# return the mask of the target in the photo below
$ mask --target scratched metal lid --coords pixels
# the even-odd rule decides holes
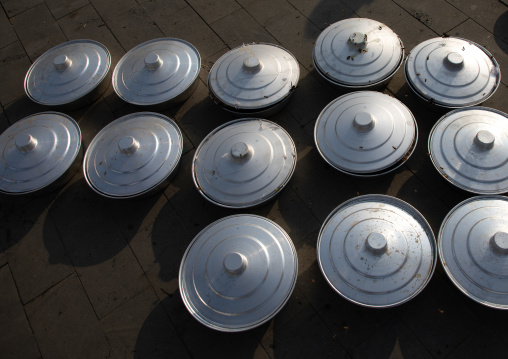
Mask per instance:
[[[0,135],[0,151],[2,157],[0,163],[0,192],[11,194],[27,194],[45,188],[62,176],[71,166],[79,154],[81,143],[81,133],[78,125],[70,116],[56,112],[43,112],[26,117],[12,125]]]
[[[320,114],[315,125],[314,135],[317,148],[321,155],[330,165],[343,172],[358,176],[372,176],[384,174],[401,166],[411,155],[416,145],[418,132],[416,122],[410,110],[397,99],[379,92],[369,91],[360,91],[347,94],[336,99],[326,106]]]
[[[106,47],[98,42],[90,40],[72,40],[54,47],[43,54],[32,64],[25,77],[25,91],[28,97],[35,102],[44,105],[52,106],[68,104],[85,96],[98,86],[106,76],[109,70],[111,61],[110,54]]]
[[[370,307],[389,307],[398,305],[408,301],[417,295],[426,285],[432,276],[437,259],[435,239],[430,226],[419,212],[404,201],[386,195],[367,195],[354,198],[339,205],[328,217],[322,227],[318,238],[317,249],[317,256],[322,273],[331,286],[343,297],[359,305]]]
[[[444,269],[454,284],[465,294],[470,298],[486,306],[501,309],[508,309],[508,199],[503,196],[490,195],[473,197],[462,202],[452,209],[442,223],[439,234],[439,253]]]
[[[437,106],[448,108],[456,108],[477,105],[489,98],[499,86],[501,78],[500,66],[494,58],[486,49],[475,43],[465,39],[450,37],[436,38],[425,41],[416,46],[409,55],[405,64],[405,73],[408,84],[417,95],[424,100]]]
[[[252,215],[236,215],[223,218],[211,224],[201,231],[188,246],[180,265],[179,280],[180,291],[184,304],[195,319],[207,327],[224,332],[235,332],[248,330],[267,322],[279,312],[291,296],[296,282],[298,265],[296,252],[293,244],[287,233],[275,223],[263,217]]]
[[[176,123],[169,118],[160,114],[151,112],[139,112],[124,116],[112,122],[102,129],[94,138],[87,149],[84,160],[84,168],[85,178],[93,190],[104,196],[112,198],[126,198],[140,196],[152,190],[165,181],[176,168],[179,163],[183,146],[183,140],[181,132]]]
[[[389,27],[377,21],[363,18],[353,18],[340,21],[331,25],[322,32],[317,39],[313,52],[313,58],[316,69],[324,78],[333,83],[343,86],[357,88],[372,86],[380,83],[390,78],[401,66],[404,54],[404,49],[401,39]]]
[[[290,136],[281,126],[267,120],[247,118],[231,121],[215,129],[202,141],[194,156],[192,169],[194,182],[201,194],[211,202],[224,207],[237,208],[251,207],[268,201],[283,189],[293,174],[296,164],[296,147]]]

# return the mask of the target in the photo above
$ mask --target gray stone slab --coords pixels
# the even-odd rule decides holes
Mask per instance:
[[[137,7],[138,3],[134,0],[124,0],[120,1],[112,0],[89,0],[94,7],[100,15],[106,21],[121,14],[130,9]]]
[[[235,11],[240,9],[241,7],[236,1],[232,0],[212,1],[214,0],[188,0],[189,5],[209,24],[213,23],[221,18],[230,14]]]
[[[310,20],[315,25],[321,30],[338,21],[350,18],[357,17],[357,16],[350,8],[340,1],[334,0],[289,0],[289,2]]]
[[[495,93],[488,100],[483,103],[482,102],[482,106],[489,107],[496,109],[505,113],[508,113],[508,103],[506,99],[508,95],[508,86],[503,83],[501,83],[499,87]]]
[[[3,110],[3,109],[0,108],[0,134],[4,132],[10,125],[6,116]]]
[[[17,37],[11,24],[6,14],[2,11],[1,13],[0,11],[0,32],[2,35],[0,38],[0,49],[16,41],[17,41]]]
[[[412,16],[406,16],[401,21],[394,24],[390,27],[401,39],[405,48],[406,56],[410,53],[412,49],[420,43],[428,39],[438,37],[438,33],[435,32]],[[403,71],[404,63],[401,67],[397,73],[404,77],[404,69]]]
[[[16,41],[0,50],[0,76],[3,80],[3,84],[0,89],[0,102],[4,108],[8,104],[24,95],[24,80],[26,73],[30,67],[31,63],[27,55],[20,42]]]
[[[23,90],[23,94],[15,100],[9,103],[4,107],[7,118],[10,125],[30,115],[41,112],[48,111],[48,107],[38,104],[31,100],[24,94],[23,85],[23,81],[21,81],[21,89]]]
[[[404,17],[409,16],[406,11],[391,0],[340,0],[346,5],[358,15],[358,16],[379,21],[390,27],[394,24],[404,19]]]
[[[3,7],[9,18],[13,17],[23,12],[32,8],[37,5],[41,4],[45,0],[1,0],[0,2]]]
[[[499,341],[497,337],[492,334],[490,328],[486,327],[484,328],[480,328],[476,331],[446,358],[452,359],[475,358],[481,357],[488,358],[500,358],[504,356],[508,350],[508,348],[505,343]]]
[[[201,60],[201,69],[199,75],[200,78],[204,84],[207,84],[209,72],[217,60],[223,55],[227,53],[230,49],[229,48],[225,48],[207,58]]]
[[[239,0],[238,3],[253,17],[264,27],[272,23],[282,17],[294,11],[295,9],[288,1],[284,0]]]
[[[82,136],[82,143],[84,154],[93,139],[101,129],[111,122],[116,119],[107,105],[104,100],[100,99],[100,100],[88,107],[86,109],[85,113],[79,116],[73,117],[78,123],[80,127]]]
[[[85,6],[91,3],[87,0],[45,0],[46,5],[47,5],[54,17],[57,20]]]

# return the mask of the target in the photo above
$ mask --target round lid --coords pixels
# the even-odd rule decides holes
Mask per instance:
[[[153,189],[166,180],[177,166],[181,156],[183,145],[183,140],[181,132],[177,125],[169,118],[158,113],[146,112],[140,112],[124,116],[110,123],[99,132],[92,141],[86,152],[84,160],[84,171],[87,182],[95,191],[104,196],[115,198],[125,198],[139,196]]]
[[[353,18],[340,21],[331,25],[320,34],[316,42],[313,52],[313,57],[316,68],[327,79],[340,85],[352,87],[360,87],[374,85],[387,79],[393,75],[401,65],[404,54],[403,44],[398,36],[387,26],[377,21],[363,18]]]
[[[382,195],[366,195],[351,199],[338,206],[327,218],[320,231],[317,246],[317,255],[320,267],[325,277],[330,284],[340,295],[357,304],[370,307],[388,307],[401,304],[411,299],[421,291],[430,279],[435,268],[436,256],[435,240],[431,228],[421,214],[410,205],[396,198]]]
[[[292,54],[285,49],[276,45],[259,43],[243,45],[227,52],[214,64],[209,74],[208,83],[211,95],[217,103],[223,106],[238,110],[250,110],[263,109],[275,105],[291,94],[299,81],[299,64]]]
[[[499,86],[501,77],[500,68],[496,60],[486,49],[471,41],[458,38],[448,37],[446,38],[434,38],[421,43],[412,50],[406,61],[405,72],[408,83],[413,90],[424,99],[439,106],[454,108],[470,106],[478,104],[489,98]]]
[[[353,175],[359,175],[363,176],[384,174],[400,166],[407,160],[414,150],[417,140],[417,126],[414,117],[408,108],[398,100],[382,93],[370,91],[361,91],[347,94],[336,99],[324,108],[316,121],[314,134],[317,149],[328,163],[340,171]]]
[[[186,41],[172,38],[160,38],[145,42],[133,48],[124,55],[115,67],[112,78],[114,89],[118,96],[127,102],[137,105],[151,105],[160,104],[173,99],[182,93],[193,84],[199,73],[201,62],[200,56],[196,48]]]
[[[180,292],[185,305],[191,314],[200,322],[210,328],[226,332],[244,331],[258,326],[273,318],[289,299],[296,283],[298,263],[295,248],[288,234],[274,222],[262,217],[251,215],[234,215],[219,220],[211,224],[200,232],[189,245],[182,259],[179,275]]]
[[[261,119],[239,119],[227,123],[215,129],[202,141],[194,156],[192,172],[195,185],[202,194],[210,201],[220,206],[234,208],[243,208],[253,206],[267,201],[277,194],[286,184],[293,174],[296,163],[296,147],[288,133],[280,126],[272,122]]]
[[[78,124],[70,117],[62,113],[54,112],[44,112],[29,116],[17,122],[4,131],[0,136],[0,148],[2,156],[0,163],[0,192],[11,194],[24,194],[36,191],[49,185],[62,176],[73,163],[79,153],[81,144],[81,134]]]
[[[508,309],[508,198],[501,196],[490,195],[474,197],[463,201],[450,211],[444,220],[439,233],[439,251],[442,264],[453,283],[470,298],[484,305],[500,309]]]
[[[25,91],[28,97],[39,104],[53,106],[67,104],[79,99],[86,95],[99,85],[106,76],[110,67],[111,59],[110,54],[106,47],[98,42],[90,40],[73,40],[59,45],[42,54],[32,65],[25,76]]]

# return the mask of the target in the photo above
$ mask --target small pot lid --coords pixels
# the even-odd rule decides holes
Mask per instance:
[[[291,296],[296,282],[298,265],[295,248],[288,234],[275,223],[263,217],[252,215],[236,215],[223,218],[211,224],[201,231],[188,246],[181,263],[179,275],[180,292],[184,303],[191,314],[204,325],[213,329],[226,332],[237,332],[254,328],[270,320],[279,312]]]
[[[198,77],[201,64],[200,56],[196,48],[184,40],[172,38],[160,38],[145,42],[133,48],[124,55],[115,67],[112,78],[114,89],[118,96],[127,102],[137,105],[151,105],[160,104],[175,98],[191,86]]]
[[[240,46],[224,54],[213,66],[209,74],[208,83],[211,96],[218,104],[232,110],[246,111],[264,109],[276,105],[292,93],[299,80],[299,64],[292,54],[282,47],[273,44],[255,43]]]
[[[420,213],[407,203],[393,197],[381,195],[367,195],[354,198],[338,206],[327,218],[320,231],[317,246],[317,256],[321,270],[328,282],[340,295],[357,304],[370,307],[388,307],[398,305],[410,300],[422,290],[430,279],[435,268],[436,258],[435,238],[429,225]]]
[[[110,68],[111,58],[110,54],[106,47],[98,42],[90,40],[72,40],[54,47],[43,54],[32,64],[25,77],[25,91],[28,97],[35,102],[44,105],[52,106],[68,104],[81,98],[89,93],[99,85],[106,76]]]
[[[500,111],[484,107],[471,107],[473,108],[460,109],[449,112],[436,123],[430,133],[428,145],[432,161],[439,173],[447,180],[456,186],[467,191],[480,194],[498,194],[508,192],[508,115]]]
[[[296,164],[296,147],[289,134],[280,126],[272,122],[261,119],[239,119],[227,123],[215,129],[202,141],[194,156],[192,169],[194,182],[197,188],[205,198],[218,205],[231,208],[244,208],[260,204],[269,200],[277,194],[289,181],[294,171]]]
[[[180,130],[174,121],[167,117],[157,113],[147,112],[140,112],[124,116],[112,122],[102,129],[93,139],[86,152],[84,160],[84,171],[87,182],[96,192],[106,197],[117,198],[126,198],[139,196],[152,190],[167,179],[179,163],[183,146],[183,138]]]
[[[459,38],[448,37],[446,38],[435,38],[422,42],[413,49],[406,60],[405,73],[408,83],[415,93],[427,101],[439,106],[450,108],[466,107],[479,104],[489,98],[496,90],[500,84],[501,74],[499,65],[492,55],[485,49],[479,45],[471,41]]]
[[[341,171],[353,175],[364,176],[381,175],[397,168],[407,160],[414,150],[417,140],[417,127],[416,122],[410,110],[398,100],[386,94],[370,91],[360,91],[347,94],[336,99],[324,108],[316,121],[314,135],[317,148],[325,160],[332,166]]]
[[[444,269],[454,284],[470,298],[484,305],[500,309],[508,309],[508,199],[503,196],[490,195],[473,197],[462,202],[452,209],[442,223],[439,234],[439,253]]]
[[[328,80],[347,87],[362,87],[375,85],[389,78],[395,73],[402,63],[404,52],[404,47],[399,37],[387,26],[377,21],[363,18],[353,18],[340,21],[331,25],[320,34],[316,42],[313,52],[313,57],[316,69]]]
[[[71,166],[79,154],[81,143],[81,133],[78,125],[70,116],[56,112],[43,112],[26,117],[12,125],[0,135],[0,149],[2,156],[0,163],[0,192],[11,194],[24,194],[36,191],[44,188],[51,184],[63,175]]]

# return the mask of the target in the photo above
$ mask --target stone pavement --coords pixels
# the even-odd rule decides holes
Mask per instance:
[[[91,38],[105,44],[112,54],[112,68],[129,48],[158,36],[183,38],[197,47],[203,60],[199,86],[188,101],[163,113],[174,118],[185,134],[184,156],[177,177],[163,192],[143,200],[119,201],[104,199],[89,189],[80,172],[61,190],[40,197],[0,197],[0,358],[252,358],[321,358],[498,358],[507,356],[508,313],[474,303],[454,287],[439,264],[427,288],[413,300],[396,308],[377,310],[360,307],[341,298],[329,286],[318,269],[315,249],[318,232],[325,218],[339,204],[358,195],[377,193],[395,196],[415,206],[426,218],[437,236],[443,217],[458,203],[472,195],[453,188],[439,176],[427,156],[428,131],[440,116],[418,103],[405,82],[402,67],[383,91],[403,101],[417,118],[420,139],[411,159],[397,171],[375,179],[355,179],[326,166],[315,147],[312,136],[315,120],[325,105],[341,94],[321,81],[312,66],[311,51],[318,35],[328,24],[351,17],[365,17],[382,21],[400,36],[408,52],[421,41],[445,34],[467,38],[484,46],[497,58],[504,74],[508,74],[508,2],[496,0],[127,0],[1,0],[0,17],[0,132],[24,116],[46,110],[25,98],[22,80],[31,64],[41,53],[67,40]],[[298,161],[292,181],[276,199],[257,209],[241,211],[225,210],[208,203],[196,190],[191,179],[191,161],[196,148],[207,133],[233,117],[221,110],[207,97],[206,78],[211,65],[224,53],[240,44],[257,41],[280,44],[296,55],[301,67],[301,80],[290,104],[272,119],[283,126],[297,143]],[[215,332],[199,324],[185,309],[178,290],[178,270],[185,248],[199,231],[217,219],[236,213],[251,213],[265,216],[281,225],[290,235],[298,252],[299,270],[297,285],[289,302],[272,321],[254,330],[233,334]],[[95,104],[68,114],[78,121],[83,133],[85,149],[99,129],[116,118],[140,110],[121,101],[110,88]],[[504,77],[498,91],[483,105],[508,112],[508,76]]]

